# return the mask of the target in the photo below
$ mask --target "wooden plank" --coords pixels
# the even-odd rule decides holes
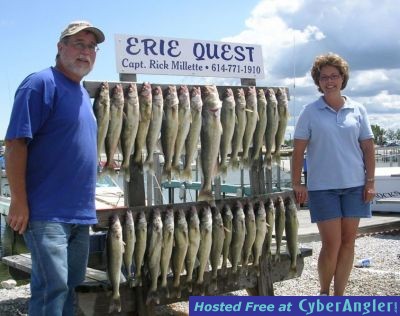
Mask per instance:
[[[249,197],[232,197],[224,199],[216,200],[215,201],[216,206],[220,209],[226,204],[229,204],[232,208],[237,201],[243,202],[241,204],[246,204],[248,202],[252,202],[254,205],[254,202],[261,201],[265,202],[268,197],[275,199],[279,196],[283,198],[290,196],[293,198],[293,191],[289,191],[272,193],[261,195],[257,195]],[[188,212],[191,206],[196,206],[199,210],[203,207],[207,206],[209,204],[204,201],[201,202],[191,202],[171,204],[160,205],[154,206],[140,206],[128,207],[132,212],[135,219],[138,212],[143,210],[145,212],[147,219],[149,219],[148,215],[152,212],[153,209],[157,207],[163,212],[168,208],[178,209],[182,209]],[[94,225],[96,230],[101,229],[107,229],[109,222],[109,217],[114,214],[117,214],[122,222],[124,221],[124,216],[128,208],[124,207],[122,208],[117,208],[97,210],[97,214],[98,224]]]

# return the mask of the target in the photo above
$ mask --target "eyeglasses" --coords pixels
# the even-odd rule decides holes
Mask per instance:
[[[82,42],[70,42],[72,43],[67,42],[67,44],[71,44],[71,46],[80,51],[83,51],[87,49],[92,53],[100,51],[99,50],[98,46],[94,44],[89,44],[87,45]]]
[[[335,81],[339,79],[340,77],[341,79],[341,75],[335,74],[334,75],[328,76],[322,76],[318,79],[323,82],[327,82],[330,78],[331,81]]]

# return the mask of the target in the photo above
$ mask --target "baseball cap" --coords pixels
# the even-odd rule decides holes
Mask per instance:
[[[81,31],[86,30],[93,33],[97,39],[97,43],[102,43],[105,39],[103,32],[99,29],[95,27],[90,23],[86,21],[72,21],[61,34],[59,40],[61,40],[66,37],[69,36],[76,34]]]

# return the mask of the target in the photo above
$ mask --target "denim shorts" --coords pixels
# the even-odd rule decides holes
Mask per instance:
[[[364,186],[358,186],[360,187],[355,187],[343,189],[320,190],[312,191],[308,191],[308,204],[312,223],[339,218],[371,218],[371,204],[368,202],[364,202],[363,196],[364,190]]]

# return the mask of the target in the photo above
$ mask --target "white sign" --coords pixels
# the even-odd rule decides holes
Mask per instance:
[[[260,79],[264,78],[263,60],[261,46],[257,45],[185,39],[128,35],[115,34],[116,50],[116,56],[117,72],[122,73],[145,74],[184,75],[200,76],[209,77],[224,77],[255,78]]]

